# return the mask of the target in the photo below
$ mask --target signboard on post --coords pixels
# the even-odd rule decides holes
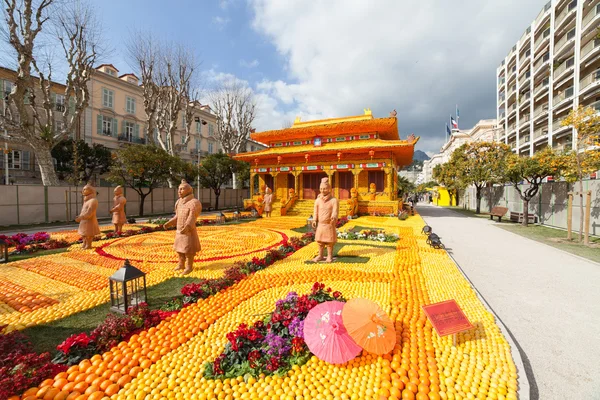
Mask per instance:
[[[422,308],[435,329],[439,336],[446,336],[474,328],[454,299],[441,302],[424,306]]]

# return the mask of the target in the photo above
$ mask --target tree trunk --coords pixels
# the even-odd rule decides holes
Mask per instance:
[[[151,193],[149,192],[145,194],[140,194],[139,213],[139,217],[143,217],[144,215],[144,206],[145,198]]]
[[[237,176],[236,172],[235,174],[234,172],[232,175],[233,185],[232,183],[233,189],[238,189]]]
[[[37,163],[39,167],[43,185],[46,186],[58,186],[59,182],[54,166],[52,157],[50,149],[46,146],[37,144],[32,141],[29,143],[32,147],[34,151]]]
[[[481,197],[481,187],[477,187],[476,185],[476,214],[480,214]]]
[[[583,183],[581,178],[579,181],[579,187],[580,207],[580,222],[579,239],[580,244],[583,240],[584,215],[583,187]]]
[[[529,217],[528,208],[529,200],[524,199],[523,202],[523,218],[522,225],[525,227],[529,226],[528,225],[528,215]]]
[[[220,190],[216,191],[215,192],[215,211],[219,209],[219,204]]]

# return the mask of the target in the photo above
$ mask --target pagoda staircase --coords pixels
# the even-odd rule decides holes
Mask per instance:
[[[272,203],[272,209],[271,216],[275,217],[276,215],[277,217],[281,216],[281,202],[277,200]]]
[[[313,214],[314,208],[314,200],[299,200],[301,199],[295,201],[294,205],[287,211],[287,216],[299,216],[303,217],[308,218]],[[339,217],[347,216],[348,207],[345,200],[341,200],[343,201],[339,201]],[[274,211],[272,215],[275,215]]]

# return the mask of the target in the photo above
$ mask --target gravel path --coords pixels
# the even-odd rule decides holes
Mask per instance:
[[[519,371],[520,377],[525,372],[529,380],[531,399],[551,400],[582,399],[600,399],[600,264],[585,260],[541,243],[530,240],[499,228],[491,220],[471,217],[443,208],[418,204],[418,212],[441,238],[447,249],[476,288],[508,329],[519,349],[526,371]]]

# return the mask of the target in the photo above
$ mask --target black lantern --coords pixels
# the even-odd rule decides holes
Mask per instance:
[[[109,279],[110,285],[111,311],[126,313],[129,307],[138,305],[147,301],[145,273],[130,264],[129,260],[125,260],[124,266],[115,272]]]
[[[6,240],[0,239],[0,263],[7,263],[8,261],[8,243]]]

